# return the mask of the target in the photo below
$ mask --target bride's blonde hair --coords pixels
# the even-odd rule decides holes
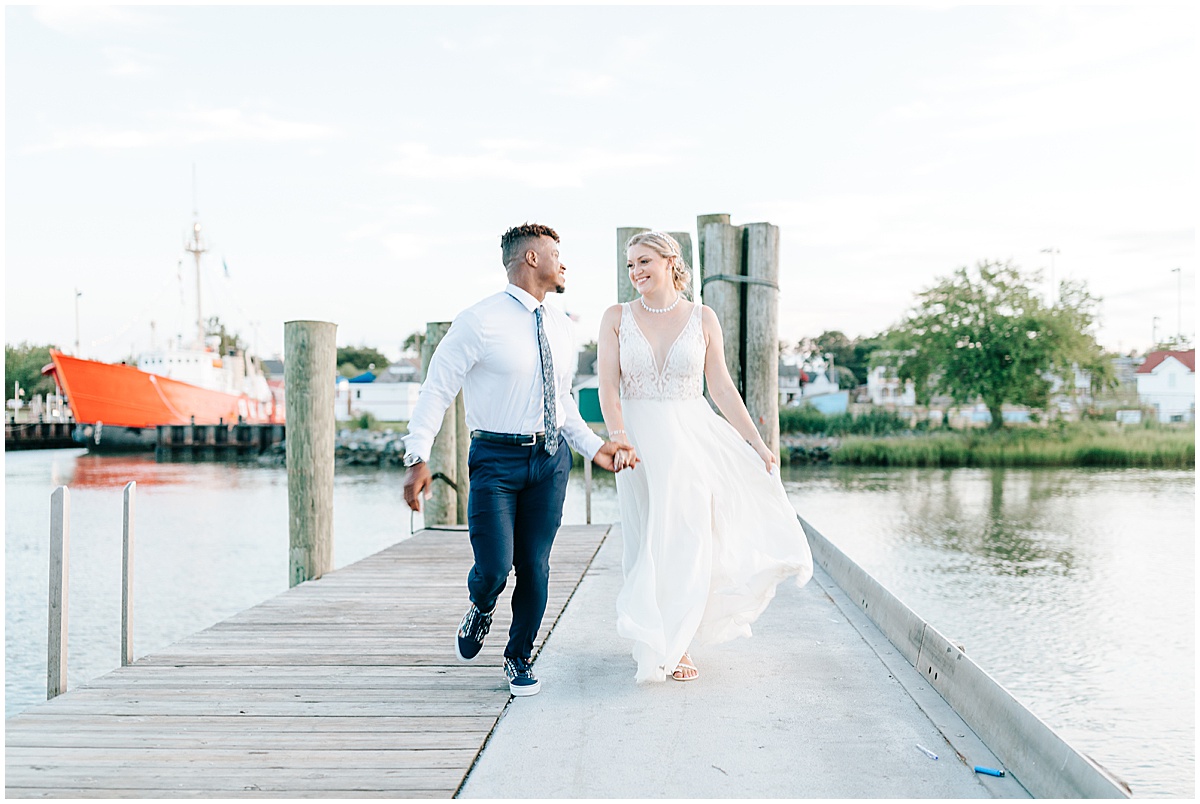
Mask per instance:
[[[671,261],[673,272],[673,284],[678,291],[690,291],[691,283],[691,271],[683,257],[680,244],[670,234],[660,231],[652,231],[633,235],[626,244],[626,251],[636,245],[646,245],[661,256]],[[685,295],[691,296],[689,292]]]

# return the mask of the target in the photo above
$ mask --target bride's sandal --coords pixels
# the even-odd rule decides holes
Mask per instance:
[[[687,653],[684,653],[671,677],[678,681],[689,681],[697,679],[699,675],[699,671]]]

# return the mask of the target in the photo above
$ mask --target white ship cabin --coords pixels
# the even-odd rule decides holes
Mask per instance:
[[[165,349],[146,352],[139,356],[137,368],[142,371],[211,390],[237,395],[245,394],[253,398],[265,401],[271,398],[270,390],[260,369],[253,358],[241,352],[223,356],[210,349]]]

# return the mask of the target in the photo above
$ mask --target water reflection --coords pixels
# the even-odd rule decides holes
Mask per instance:
[[[963,559],[947,562],[940,568],[947,572],[979,572],[982,568],[994,573],[1015,575],[1036,574],[1066,575],[1072,570],[1077,557],[1070,546],[1055,542],[1050,537],[1049,504],[1038,504],[1038,496],[1032,492],[1037,483],[1028,473],[1015,474],[1009,470],[997,469],[987,473],[980,484],[942,482],[935,484],[926,479],[912,479],[911,486],[901,498],[901,506],[907,526],[902,535],[911,543],[925,545],[947,553],[961,554]],[[1042,503],[1048,503],[1052,497],[1041,497]]]
[[[1130,781],[1138,796],[1193,795],[1195,630],[1194,473],[1144,470],[1039,470],[1017,469],[898,470],[795,469],[784,472],[790,499],[806,519],[944,634],[966,645],[967,652],[998,681],[1073,744]]]

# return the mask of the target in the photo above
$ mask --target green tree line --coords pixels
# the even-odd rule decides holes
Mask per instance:
[[[23,342],[16,346],[5,344],[5,399],[12,399],[16,382],[24,392],[24,399],[27,403],[36,394],[48,395],[56,391],[53,379],[40,373],[42,368],[50,362],[49,350],[59,348],[53,344],[39,345]]]
[[[1040,272],[1024,273],[1010,262],[981,261],[973,268],[961,267],[918,293],[909,311],[893,328],[874,336],[854,340],[835,330],[799,342],[800,354],[833,357],[840,388],[864,384],[871,369],[880,365],[891,367],[902,382],[913,381],[918,403],[928,405],[934,395],[949,397],[956,404],[984,403],[991,414],[991,428],[1003,428],[1002,406],[1008,404],[1045,408],[1055,377],[1071,385],[1076,369],[1088,373],[1094,393],[1116,385],[1110,355],[1101,348],[1094,335],[1100,298],[1092,295],[1083,281],[1061,281],[1054,304],[1047,304],[1032,288],[1041,280]]]

